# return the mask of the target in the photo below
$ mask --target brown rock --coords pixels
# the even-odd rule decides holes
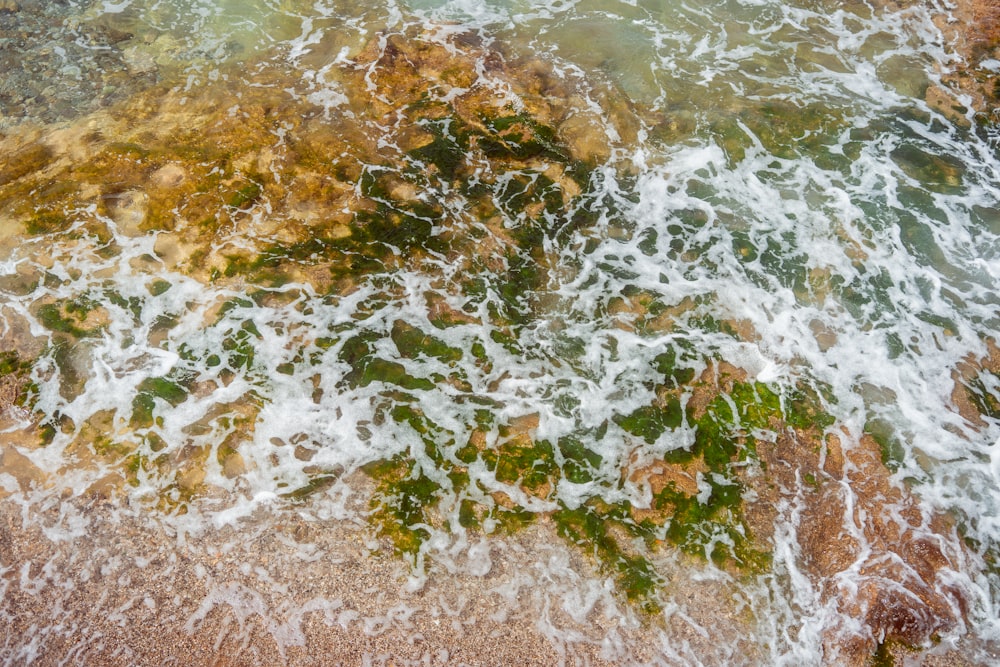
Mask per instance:
[[[611,147],[600,119],[584,113],[575,113],[559,126],[559,135],[567,144],[575,159],[586,161],[603,161],[609,159],[611,152]]]
[[[954,386],[952,393],[952,402],[959,414],[969,422],[978,427],[982,427],[986,425],[981,413],[981,406],[977,406],[973,400],[975,393],[975,386],[981,374],[985,372],[1000,376],[1000,351],[995,340],[986,340],[987,348],[987,355],[980,359],[970,356],[960,363],[952,375]]]
[[[925,516],[904,489],[896,484],[882,462],[879,445],[867,434],[854,444],[845,444],[846,437],[831,435],[824,439],[815,432],[798,432],[788,429],[772,443],[758,442],[758,451],[767,469],[767,486],[759,489],[761,501],[769,506],[784,498],[799,497],[802,506],[797,532],[803,567],[826,599],[835,599],[842,614],[862,621],[862,633],[830,627],[825,644],[826,657],[848,665],[865,665],[880,643],[889,639],[917,646],[961,623],[966,603],[961,592],[942,585],[937,574],[952,564],[943,548],[959,548],[957,538],[943,520]],[[758,510],[747,514],[749,519],[775,521],[775,513]]]
[[[149,197],[145,192],[138,190],[132,190],[104,197],[105,203],[111,217],[123,232],[130,235],[134,235],[139,233],[147,217],[149,206]]]
[[[5,444],[0,455],[0,472],[8,474],[16,479],[22,490],[26,491],[34,485],[41,485],[45,479],[45,473],[32,463],[29,458],[22,454],[11,444]]]
[[[965,60],[952,71],[947,73],[942,79],[948,88],[972,97],[973,109],[995,122],[1000,108],[1000,73],[984,65],[985,61],[998,59],[1000,52],[1000,3],[995,0],[957,0],[949,9],[948,15],[942,14],[937,22],[943,32]],[[953,96],[932,85],[927,91],[927,104],[965,125],[965,111]]]

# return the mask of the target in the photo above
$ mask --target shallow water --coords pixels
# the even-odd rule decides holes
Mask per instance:
[[[25,2],[16,13],[0,13],[4,62],[22,61],[2,80],[0,131],[9,163],[0,169],[0,295],[6,382],[2,500],[55,543],[83,539],[93,519],[76,508],[99,497],[108,514],[189,534],[259,529],[260,511],[290,512],[379,534],[402,557],[411,591],[450,571],[533,516],[581,547],[583,565],[551,558],[546,590],[569,611],[581,598],[643,631],[632,634],[548,620],[544,634],[565,660],[588,663],[584,646],[601,645],[601,659],[622,663],[721,664],[740,656],[757,664],[824,664],[859,636],[868,651],[888,638],[845,599],[885,573],[876,562],[906,562],[905,547],[886,548],[871,509],[908,527],[897,543],[935,542],[945,564],[923,583],[964,611],[911,656],[962,648],[973,664],[988,664],[998,631],[1000,382],[997,367],[1000,171],[995,130],[941,115],[923,100],[953,59],[927,9],[830,2],[386,2],[360,8],[340,2],[72,2],[60,5]],[[813,486],[846,506],[840,538],[856,540],[853,556],[833,571],[811,566],[806,534]],[[694,641],[678,628],[710,624],[683,580],[702,581],[735,604],[721,641]],[[56,615],[27,636],[5,642],[5,660],[52,659]],[[682,504],[650,469],[679,463],[672,488],[685,490],[693,528],[681,529]],[[811,452],[788,477],[776,469],[786,435]],[[851,470],[886,482],[875,505]],[[222,598],[208,597],[186,621],[193,629]],[[260,611],[262,619],[295,607],[290,594]],[[711,423],[734,445],[703,444]],[[834,474],[825,461],[848,451],[846,468]],[[872,469],[849,456],[876,447]],[[270,627],[279,647],[293,641]]]

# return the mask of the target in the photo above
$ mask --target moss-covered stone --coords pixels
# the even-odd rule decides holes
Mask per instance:
[[[375,479],[380,491],[374,503],[377,525],[401,553],[415,553],[433,530],[450,530],[446,516],[454,511],[459,528],[483,531],[487,518],[511,531],[541,515],[549,516],[562,536],[595,557],[600,567],[616,578],[625,597],[647,611],[656,612],[662,577],[656,570],[654,552],[665,542],[694,556],[708,558],[721,567],[748,574],[767,570],[771,558],[766,544],[757,539],[745,516],[747,486],[742,473],[749,462],[758,466],[756,442],[762,438],[773,444],[778,433],[799,430],[805,435],[831,422],[816,395],[806,390],[782,391],[764,383],[747,381],[744,372],[722,363],[698,376],[680,371],[670,357],[659,358],[656,365],[669,381],[654,404],[614,420],[645,445],[686,428],[695,430],[691,448],[670,450],[660,462],[650,506],[642,508],[623,501],[611,506],[599,499],[602,486],[595,486],[592,499],[573,509],[560,502],[559,509],[539,513],[520,506],[502,489],[505,485],[538,500],[558,500],[555,491],[563,481],[584,484],[603,480],[603,458],[584,443],[607,436],[607,426],[550,442],[533,437],[539,416],[530,415],[500,424],[490,409],[479,410],[468,441],[456,444],[450,435],[428,420],[410,396],[398,394],[390,414],[397,423],[408,424],[425,443],[423,451],[437,471],[450,470],[444,483],[411,457],[403,456],[368,466],[365,471]],[[466,466],[482,461],[500,486],[487,497],[470,491]],[[343,354],[361,359],[369,353],[366,342],[345,345]],[[674,481],[687,477],[691,483],[682,485]],[[631,479],[647,479],[640,470]],[[686,408],[679,396],[688,396]]]
[[[29,395],[36,390],[30,379],[30,373],[34,363],[33,360],[22,358],[16,351],[0,351],[0,413],[12,407],[29,408]]]
[[[996,388],[1000,387],[1000,374],[995,373],[988,369],[983,370],[966,384],[966,391],[970,400],[980,415],[996,420],[1000,420],[1000,391]]]
[[[599,502],[574,509],[562,508],[553,514],[553,519],[561,536],[582,549],[589,552],[607,569],[615,575],[617,583],[628,600],[639,604],[641,609],[648,613],[657,613],[661,609],[657,599],[657,590],[665,584],[663,577],[657,573],[651,562],[644,555],[631,553],[609,530],[611,524],[624,527],[630,535],[643,530],[629,519],[627,511],[621,507],[607,507]]]

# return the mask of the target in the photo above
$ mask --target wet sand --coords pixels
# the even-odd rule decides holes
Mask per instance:
[[[264,511],[248,521],[201,536],[179,535],[168,527],[132,518],[99,502],[83,508],[73,521],[87,523],[86,534],[72,541],[52,542],[36,527],[24,528],[17,509],[6,502],[0,506],[0,589],[4,593],[0,616],[0,661],[4,664],[153,665],[360,665],[364,664],[479,665],[552,665],[562,661],[558,644],[549,642],[539,628],[547,615],[534,607],[545,597],[532,575],[531,537],[490,548],[503,555],[482,576],[485,553],[473,562],[458,562],[456,573],[437,577],[419,592],[407,593],[407,569],[402,561],[372,541],[366,530],[342,522],[305,520],[293,510]],[[600,658],[600,646],[583,644],[569,648],[574,658],[592,665],[614,664]],[[558,609],[549,609],[555,623],[567,621]],[[564,550],[553,547],[551,557],[572,557]],[[516,604],[505,602],[497,591],[507,592]],[[64,505],[52,513],[75,513]]]
[[[583,554],[564,545],[544,521],[514,536],[475,542],[450,562],[437,558],[423,587],[407,581],[412,570],[364,526],[309,515],[308,508],[264,509],[237,524],[191,536],[176,528],[185,522],[149,520],[97,498],[83,504],[69,500],[26,522],[14,502],[0,502],[0,662],[7,664],[154,665],[539,665],[574,664],[603,665],[657,662],[654,626],[625,609]],[[726,587],[708,581],[690,588],[688,598],[699,605],[699,622],[731,635],[746,618],[726,603]],[[688,622],[677,618],[671,633],[697,653],[712,654],[711,638]],[[67,528],[77,533],[75,538],[53,537]]]

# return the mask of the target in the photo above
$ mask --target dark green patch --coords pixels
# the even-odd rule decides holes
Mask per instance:
[[[158,279],[151,283],[148,287],[150,294],[155,297],[161,295],[170,289],[172,285],[169,281]]]
[[[63,231],[70,226],[70,222],[64,214],[53,212],[40,212],[28,220],[25,224],[25,230],[30,235],[38,235],[54,233]]]
[[[485,120],[487,126],[494,131],[491,135],[479,136],[477,144],[487,157],[494,159],[522,161],[535,158],[541,158],[560,163],[570,163],[569,153],[557,142],[556,134],[552,128],[539,123],[527,114],[517,114]]]
[[[262,337],[251,320],[246,320],[237,328],[230,329],[222,342],[222,349],[226,352],[227,368],[233,372],[248,371],[253,365],[255,357],[255,349],[256,341]]]
[[[409,375],[403,365],[394,361],[390,361],[374,356],[372,344],[379,337],[372,332],[364,332],[346,340],[340,351],[339,358],[350,365],[351,369],[344,377],[345,382],[353,386],[367,386],[375,381],[395,385],[410,390],[418,389],[429,390],[434,388],[434,381]]]
[[[9,375],[20,376],[26,375],[32,367],[32,363],[26,360],[21,359],[16,352],[10,351],[0,351],[0,377]]]
[[[243,210],[250,208],[259,201],[263,193],[261,185],[256,180],[246,180],[240,184],[228,197],[226,201],[226,205],[234,209]]]
[[[481,456],[488,469],[493,470],[497,480],[506,484],[516,484],[534,492],[550,481],[558,474],[559,468],[556,462],[552,445],[546,441],[535,441],[525,438],[505,442],[495,450],[484,451]]]
[[[147,428],[153,425],[157,399],[164,401],[174,407],[186,400],[188,396],[188,391],[178,383],[164,377],[157,377],[144,379],[137,387],[137,393],[132,402],[132,413],[130,419],[130,426],[136,429]]]
[[[748,531],[742,520],[741,509],[742,486],[735,479],[706,475],[705,481],[711,488],[711,494],[702,502],[697,496],[689,496],[680,491],[671,483],[654,497],[653,508],[670,514],[666,537],[684,551],[697,556],[705,556],[707,548],[713,561],[720,565],[731,562],[741,569],[751,571],[761,571],[769,565],[769,555],[752,547]]]
[[[952,194],[958,192],[963,181],[965,168],[963,163],[959,159],[936,152],[927,152],[912,144],[902,144],[893,150],[890,155],[894,161],[905,173],[933,191]]]
[[[876,650],[867,663],[868,667],[894,667],[895,661],[892,651],[891,641],[883,641],[878,643]]]
[[[665,376],[669,384],[676,386],[689,384],[693,380],[695,373],[694,369],[689,367],[678,364],[677,351],[673,348],[669,348],[667,351],[660,354],[655,357],[654,362],[657,371]]]
[[[965,384],[965,390],[969,399],[981,416],[996,420],[1000,420],[1000,380],[1000,376],[988,370],[983,370],[973,378]]]
[[[444,362],[453,362],[462,359],[462,351],[456,348],[452,348],[442,341],[398,319],[393,326],[391,337],[401,355],[406,358],[413,359],[423,356],[436,358]]]
[[[29,395],[37,392],[37,387],[28,380],[33,365],[32,361],[21,358],[15,351],[0,351],[0,381],[8,387],[14,389],[14,395],[12,400],[13,406],[28,407]],[[8,394],[7,399],[11,400]]]
[[[558,448],[564,460],[562,471],[567,479],[571,482],[581,484],[593,481],[596,475],[595,473],[602,463],[602,457],[598,454],[585,446],[579,439],[568,436],[559,439]]]
[[[45,304],[38,309],[38,318],[41,324],[52,331],[67,334],[76,338],[92,337],[98,335],[99,327],[89,328],[84,328],[80,326],[91,311],[97,307],[96,303],[84,297],[66,301],[61,304]]]
[[[287,499],[295,501],[301,501],[306,499],[314,494],[327,489],[336,481],[337,476],[330,474],[321,474],[313,477],[304,485],[292,491],[280,494],[281,497]]]
[[[682,424],[684,415],[678,398],[671,396],[662,407],[658,405],[643,406],[626,416],[618,415],[614,417],[614,421],[626,431],[643,439],[650,444],[654,443],[665,431],[678,428]]]
[[[441,488],[438,484],[420,473],[413,462],[398,456],[390,460],[377,461],[364,467],[365,472],[376,480],[379,494],[373,499],[373,518],[381,534],[389,538],[397,552],[403,554],[415,554],[430,535],[426,528],[417,527],[421,524],[432,525],[427,513],[439,502],[438,492]]]
[[[891,471],[897,471],[904,461],[906,453],[905,445],[900,439],[896,429],[888,421],[881,418],[875,418],[868,421],[865,426],[865,430],[876,442],[880,449],[882,463]]]
[[[458,143],[458,139],[445,133],[443,122],[425,123],[425,129],[430,130],[434,138],[429,144],[409,152],[410,157],[435,167],[440,177],[451,181],[455,179],[464,161],[467,147],[464,147]]]

